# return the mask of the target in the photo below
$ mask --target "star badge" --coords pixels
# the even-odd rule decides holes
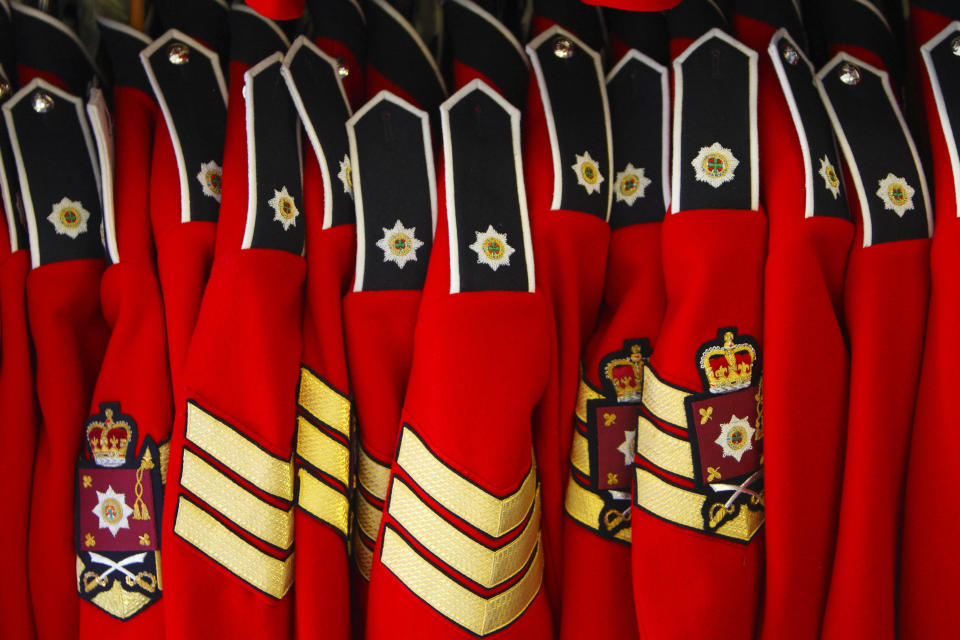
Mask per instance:
[[[819,161],[820,167],[818,172],[824,181],[825,188],[829,190],[836,200],[839,195],[839,179],[834,167],[825,154]]]
[[[222,169],[214,160],[202,163],[200,170],[196,176],[202,187],[202,191],[204,195],[214,198],[217,202],[221,202],[222,178]]]
[[[749,421],[745,418],[739,418],[733,414],[728,422],[721,424],[721,433],[715,441],[723,450],[723,457],[733,457],[740,463],[743,454],[752,449],[752,443],[755,429],[750,426]]]
[[[878,181],[879,187],[875,194],[884,202],[884,207],[895,212],[897,216],[902,218],[908,210],[914,209],[913,198],[915,191],[907,182],[905,178],[898,177],[889,172],[886,177]]]
[[[711,145],[706,147],[701,147],[697,155],[690,163],[694,168],[697,181],[704,182],[715,188],[734,179],[736,169],[740,161],[735,157],[730,149],[722,146],[718,141]]]
[[[345,154],[343,159],[339,163],[339,171],[337,175],[343,186],[344,193],[346,193],[353,197],[352,168],[349,156]]]
[[[403,226],[402,222],[398,219],[392,228],[382,228],[384,235],[375,245],[384,252],[384,262],[392,262],[402,269],[408,261],[417,261],[416,252],[424,243],[415,236],[415,227],[407,228]]]
[[[617,449],[624,457],[624,465],[628,467],[632,466],[634,459],[634,455],[636,436],[636,430],[630,430],[628,431],[624,431],[625,438],[624,442],[619,445]]]
[[[284,185],[279,191],[274,189],[274,197],[268,200],[268,204],[274,209],[274,214],[273,220],[281,223],[285,231],[291,227],[296,225],[296,219],[299,214],[299,211],[294,203],[293,199],[289,194],[286,187]]]
[[[581,154],[575,154],[576,161],[571,167],[577,177],[578,184],[584,187],[588,194],[599,193],[601,183],[605,180],[599,170],[597,163],[591,156],[588,150]]]
[[[477,264],[485,264],[495,271],[502,266],[510,266],[509,257],[516,251],[507,242],[507,236],[496,231],[491,224],[485,232],[476,231],[476,240],[468,247],[478,255]]]
[[[109,530],[115,538],[120,529],[130,529],[129,518],[135,511],[125,503],[125,494],[118,494],[109,485],[106,492],[97,491],[98,502],[92,511],[99,521],[99,528]]]
[[[616,189],[615,196],[617,202],[625,202],[628,206],[632,206],[637,199],[644,197],[646,188],[651,184],[651,180],[645,176],[645,172],[644,168],[636,168],[629,162],[624,170],[617,173],[616,178]]]
[[[51,222],[58,234],[66,235],[75,240],[81,234],[87,232],[87,223],[91,215],[79,201],[74,201],[65,197],[54,205],[51,213],[47,216],[47,220]]]

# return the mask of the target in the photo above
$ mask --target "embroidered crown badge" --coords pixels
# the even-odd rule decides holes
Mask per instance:
[[[757,358],[757,348],[745,339],[739,342],[735,331],[728,330],[723,332],[722,339],[705,345],[700,355],[699,364],[709,393],[718,394],[743,389],[751,385],[754,366]]]

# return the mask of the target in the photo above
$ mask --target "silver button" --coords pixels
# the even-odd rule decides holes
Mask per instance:
[[[12,91],[12,87],[11,87],[10,83],[5,80],[0,80],[0,99],[6,98]]]
[[[169,45],[167,49],[168,58],[170,63],[176,65],[181,65],[186,63],[189,61],[190,53],[189,47],[185,44],[178,42],[176,42]]]
[[[350,75],[350,70],[343,58],[337,58],[337,71],[340,78],[345,78]]]
[[[861,72],[856,66],[850,63],[843,63],[839,70],[839,79],[845,84],[853,86],[859,84],[861,80]]]
[[[559,58],[564,59],[572,57],[574,53],[574,46],[571,40],[561,36],[557,36],[553,42],[553,54]]]
[[[956,36],[951,42],[951,47],[952,53],[956,56],[960,56],[960,36]]]
[[[796,65],[799,59],[799,55],[796,49],[792,46],[788,44],[783,45],[782,54],[783,58],[789,65],[793,66]]]
[[[54,100],[46,91],[39,90],[34,93],[32,100],[32,106],[35,112],[40,113],[47,113],[54,105]]]

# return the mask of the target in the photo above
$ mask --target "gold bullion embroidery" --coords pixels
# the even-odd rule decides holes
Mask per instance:
[[[348,486],[349,474],[349,452],[348,448],[328,435],[304,418],[298,415],[297,446],[297,452],[305,460],[318,469]]]
[[[386,495],[390,477],[390,466],[380,463],[367,453],[362,447],[358,447],[358,480],[361,486],[371,494],[383,502],[386,498]]]
[[[687,425],[686,411],[684,401],[690,394],[668,384],[658,377],[651,367],[647,366],[644,370],[643,401],[645,408],[658,418],[675,426],[686,429]]]
[[[355,562],[363,578],[369,581],[370,573],[372,565],[373,550],[368,545],[359,532],[355,530],[353,540],[353,550]]]
[[[351,434],[351,404],[349,399],[337,391],[305,367],[301,367],[301,372],[298,401],[301,407],[311,414],[316,419],[348,438]]]
[[[648,420],[641,416],[638,420],[636,442],[636,453],[662,469],[679,476],[692,479],[694,475],[691,445],[687,440],[677,438],[664,432]]]
[[[382,511],[365,498],[359,491],[356,495],[355,508],[355,512],[357,523],[360,529],[369,539],[374,540],[376,539],[381,521]]]
[[[346,535],[348,530],[348,520],[349,504],[346,496],[318,479],[301,467],[299,471],[299,482],[298,503],[301,508],[315,517],[329,524]]]
[[[578,430],[574,429],[571,451],[571,462],[574,467],[583,474],[588,477],[590,476],[589,440]]]
[[[605,504],[603,498],[592,491],[582,486],[572,478],[568,482],[565,500],[565,511],[574,519],[591,529],[598,530]],[[631,527],[626,527],[615,533],[614,537],[627,543],[631,543],[632,531]]]
[[[588,422],[587,415],[587,403],[591,400],[601,399],[604,397],[602,393],[594,389],[581,377],[579,385],[575,412],[578,419],[585,424]]]

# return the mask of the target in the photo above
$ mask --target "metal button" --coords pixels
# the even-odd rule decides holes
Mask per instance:
[[[54,105],[54,100],[46,91],[39,90],[34,93],[32,100],[32,106],[35,112],[40,113],[47,113]]]
[[[861,73],[858,67],[850,63],[843,63],[839,70],[839,79],[845,84],[853,86],[859,84],[861,80]]]
[[[782,54],[783,58],[790,66],[796,65],[799,59],[799,55],[796,49],[792,46],[788,44],[783,45]]]
[[[12,87],[11,87],[10,83],[5,80],[0,80],[0,99],[6,98],[12,91]]]
[[[343,58],[337,58],[337,72],[340,78],[345,78],[350,75],[350,70]]]
[[[951,42],[951,47],[952,53],[956,56],[960,56],[960,36],[956,36]]]
[[[190,53],[189,47],[185,44],[178,42],[176,42],[169,45],[167,51],[169,62],[175,65],[181,65],[186,63],[189,61]]]
[[[564,59],[572,57],[574,53],[574,46],[571,40],[561,36],[557,36],[553,42],[553,54],[559,58]]]

